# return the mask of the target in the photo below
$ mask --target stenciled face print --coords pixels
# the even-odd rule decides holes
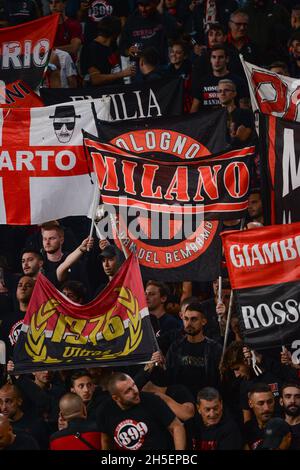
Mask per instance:
[[[71,139],[74,131],[75,125],[75,117],[73,118],[55,118],[53,124],[54,129],[57,139],[62,143],[66,143],[70,142]]]
[[[62,106],[57,106],[55,109],[54,115],[48,117],[53,120],[53,126],[55,134],[59,142],[65,144],[71,141],[74,131],[76,123],[76,118],[80,118],[80,115],[76,115],[74,106],[70,105],[64,105]]]

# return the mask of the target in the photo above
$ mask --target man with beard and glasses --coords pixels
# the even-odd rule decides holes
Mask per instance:
[[[168,379],[168,384],[184,384],[196,399],[198,391],[205,386],[210,386],[218,388],[220,384],[219,365],[221,357],[222,348],[217,342],[205,336],[203,330],[207,322],[204,312],[202,304],[197,302],[189,304],[182,316],[185,335],[172,342],[166,357],[166,372]]]
[[[285,421],[290,425],[292,436],[292,441],[290,449],[300,449],[300,383],[287,383],[283,385],[281,391],[280,404],[283,408]]]
[[[162,399],[151,393],[143,392],[139,392],[137,386],[132,378],[126,374],[117,372],[110,379],[107,387],[111,397],[100,406],[98,410],[97,419],[98,430],[102,433],[102,450],[109,450],[114,449],[115,444],[119,450],[149,450],[166,449],[185,450],[186,438],[184,426]]]
[[[254,415],[252,419],[244,424],[243,431],[245,444],[245,450],[256,450],[261,444],[264,437],[264,429],[269,420],[274,417],[275,399],[269,386],[265,383],[256,383],[249,393],[249,405]]]

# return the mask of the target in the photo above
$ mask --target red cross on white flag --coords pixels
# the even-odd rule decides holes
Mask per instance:
[[[88,167],[83,147],[82,128],[93,135],[97,134],[95,119],[92,106],[93,102],[98,119],[108,120],[110,104],[109,97],[92,101],[79,101],[41,108],[21,109],[0,109],[0,224],[10,224],[21,225],[38,224],[47,221],[73,215],[87,215],[93,199],[94,187],[88,173]]]

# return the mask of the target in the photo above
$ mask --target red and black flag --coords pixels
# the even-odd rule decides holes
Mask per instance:
[[[0,29],[0,85],[1,89],[18,80],[23,80],[32,90],[36,90],[41,83],[46,65],[47,65],[50,53],[53,46],[59,19],[59,15],[55,14],[15,26]],[[4,95],[2,90],[1,95]]]
[[[24,82],[21,80],[19,80],[3,87],[0,87],[0,108],[20,108],[43,107],[44,104],[40,97]]]
[[[224,112],[219,110],[211,113],[202,114],[181,118],[157,119],[110,124],[102,123],[99,132],[105,145],[91,136],[87,136],[85,144],[94,159],[100,185],[100,190],[103,202],[109,206],[117,207],[117,228],[122,237],[126,251],[136,251],[142,270],[143,278],[174,281],[191,280],[205,281],[214,279],[219,275],[221,252],[218,219],[239,217],[246,212],[249,182],[248,162],[253,158],[253,147],[212,156],[211,153],[226,149]],[[119,239],[113,226],[113,234],[116,244],[120,246]]]
[[[299,102],[300,90],[299,79],[281,75],[241,60],[248,80],[253,111],[257,111],[259,115],[260,160],[261,164],[262,191],[265,213],[265,222],[270,224],[300,222],[300,207],[298,203],[299,197],[300,177],[299,168],[300,142],[299,138],[300,124]]]
[[[300,223],[281,225],[259,228],[241,232],[235,231],[222,233],[222,238],[230,280],[235,295],[239,316],[241,331],[245,341],[250,347],[258,350],[285,345],[290,345],[295,348],[300,339],[300,292],[299,288],[300,272]]]
[[[271,223],[282,224],[294,222],[300,222],[300,207],[299,203],[300,193],[300,123],[284,120],[271,115],[260,115],[260,136],[263,141],[262,145],[263,151],[262,155],[266,178],[263,179],[263,189],[269,188],[269,219]]]
[[[85,305],[75,304],[68,299],[51,284],[43,275],[39,274],[14,351],[14,373],[18,374],[47,369],[59,369],[115,365],[128,365],[149,362],[153,352],[157,350],[157,344],[151,324],[138,263],[133,254],[122,266],[114,278],[105,289],[92,301]]]

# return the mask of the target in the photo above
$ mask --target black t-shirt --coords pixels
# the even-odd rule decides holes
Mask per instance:
[[[36,19],[37,18],[36,3],[32,0],[15,0],[13,1],[9,0],[5,0],[5,14],[6,18],[10,25],[15,25]]]
[[[31,414],[25,412],[19,420],[12,423],[13,429],[16,433],[19,430],[25,432],[34,438],[38,444],[40,449],[44,449],[44,450],[48,449],[49,440],[49,436],[47,427],[45,422]]]
[[[37,443],[34,438],[24,432],[19,431],[16,433],[16,437],[13,443],[9,446],[4,449],[5,450],[9,451],[22,450],[39,450],[39,447]]]
[[[140,450],[173,449],[171,436],[167,428],[175,418],[175,416],[168,406],[158,397],[151,393],[141,392],[140,395],[141,399],[140,403],[127,410],[123,410],[110,398],[99,407],[97,415],[97,420],[98,430],[110,436],[120,450]]]
[[[199,413],[196,414],[194,421],[194,431],[192,437],[193,451],[214,450],[234,450],[242,448],[242,437],[237,425],[227,412],[225,411],[219,423],[211,426],[205,426]]]
[[[292,442],[290,448],[291,449],[295,449],[300,450],[300,422],[299,424],[291,426],[290,427],[292,435]]]
[[[93,40],[85,49],[82,56],[83,60],[82,65],[83,73],[87,74],[90,67],[94,67],[99,70],[102,74],[113,74],[117,72],[121,71],[120,60],[119,54],[112,48],[108,46],[105,46]],[[121,84],[123,83],[121,79],[119,79],[115,81],[114,80],[114,84]]]
[[[242,79],[236,75],[230,72],[225,75],[221,77],[217,77],[212,74],[206,75],[201,81],[198,86],[192,89],[192,96],[196,98],[201,102],[201,106],[210,107],[210,108],[219,107],[220,103],[217,92],[218,84],[220,80],[227,79],[231,80],[235,83],[237,90],[237,99],[248,96],[249,94],[246,83]]]
[[[232,112],[227,115],[228,139],[229,142],[236,147],[239,147],[253,144],[255,143],[254,122],[254,117],[252,111],[247,109],[243,109],[236,107]],[[247,140],[243,141],[240,140],[236,137],[231,138],[230,135],[231,128],[232,126],[236,132],[240,125],[242,125],[246,127],[252,129],[252,132]]]
[[[205,370],[205,360],[204,356],[205,342],[206,340],[199,343],[191,343],[187,341],[183,343],[182,349],[180,357],[180,362],[177,366],[176,381],[177,383],[182,384],[187,387],[190,392],[195,396],[200,389],[207,385],[206,375]]]
[[[257,422],[256,418],[253,419],[245,423],[243,427],[243,437],[244,443],[248,445],[250,449],[251,450],[255,450],[262,443],[264,435],[264,429],[260,429]]]
[[[84,35],[85,33],[85,43],[87,44],[94,39],[97,35],[97,23],[103,18],[107,16],[128,17],[129,11],[128,0],[91,0],[88,11],[88,16],[85,22]]]
[[[5,342],[6,348],[6,356],[9,360],[13,355],[13,350],[16,343],[22,327],[25,314],[25,312],[19,310],[15,312],[7,312],[3,318],[0,327],[0,339]]]
[[[66,276],[66,280],[74,280],[82,282],[89,290],[88,277],[86,271],[86,260],[85,255],[70,267],[67,272]],[[43,265],[42,272],[50,281],[53,284],[58,288],[60,287],[60,283],[58,282],[56,272],[58,267],[62,264],[69,254],[70,253],[64,253],[60,261],[54,262],[50,261],[46,258]]]

